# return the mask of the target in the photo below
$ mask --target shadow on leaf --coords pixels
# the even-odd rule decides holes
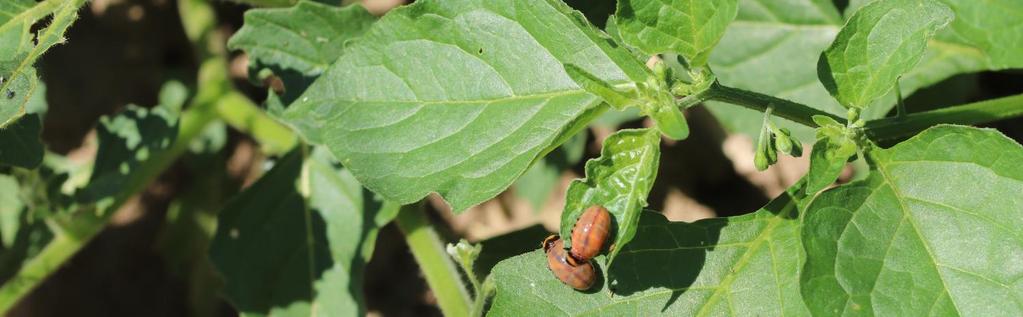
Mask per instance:
[[[657,288],[671,290],[670,296],[661,308],[662,313],[673,305],[685,293],[693,288],[714,289],[722,288],[729,275],[734,275],[743,268],[742,257],[756,246],[757,240],[767,239],[764,235],[769,225],[758,223],[771,218],[790,220],[798,216],[791,194],[785,194],[774,200],[756,213],[738,217],[704,219],[693,223],[679,222],[670,222],[660,213],[649,211],[643,212],[637,232],[636,239],[625,248],[608,272],[610,277],[609,287],[615,295],[627,296]]]

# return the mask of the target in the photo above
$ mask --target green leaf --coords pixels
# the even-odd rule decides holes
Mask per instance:
[[[520,177],[513,183],[514,192],[517,196],[523,198],[529,202],[535,212],[538,213],[551,195],[558,184],[560,178],[565,167],[549,161],[545,159],[541,159],[532,166]]]
[[[480,242],[482,246],[482,250],[476,261],[474,270],[478,276],[483,277],[489,276],[491,271],[499,262],[514,256],[534,251],[539,244],[547,237],[552,234],[542,225],[539,224],[494,237]]]
[[[587,208],[593,205],[601,205],[611,213],[615,227],[611,231],[616,233],[615,238],[604,243],[613,246],[607,259],[609,264],[615,257],[635,236],[640,216],[656,177],[660,155],[660,135],[656,129],[636,129],[634,130],[621,130],[605,139],[600,157],[589,160],[586,164],[586,179],[572,181],[566,193],[566,203],[562,213],[560,231],[566,248],[571,247],[571,231],[576,221]]]
[[[617,110],[623,110],[632,107],[638,107],[640,102],[639,92],[635,86],[621,89],[617,88],[574,65],[570,64],[564,65],[566,73],[582,88],[586,91],[601,98],[613,108]]]
[[[372,252],[377,230],[393,218],[399,206],[375,201],[371,192],[365,191],[348,171],[340,168],[325,150],[315,149],[309,159],[303,160],[301,151],[297,150],[278,161],[275,167],[254,184],[229,202],[218,217],[218,227],[210,252],[211,260],[226,279],[224,292],[231,303],[245,316],[348,316],[365,314],[365,308],[362,302],[362,271]]]
[[[689,134],[687,122],[675,101],[675,97],[671,92],[666,81],[670,76],[664,63],[658,62],[654,68],[653,75],[644,82],[640,83],[632,83],[623,88],[615,87],[591,74],[571,64],[565,65],[565,70],[571,78],[585,90],[601,98],[616,110],[623,110],[633,107],[639,107],[642,113],[654,120],[658,129],[671,139],[678,140],[685,139]]]
[[[752,312],[765,316],[809,316],[799,292],[798,281],[804,258],[800,241],[800,224],[794,195],[803,189],[795,187],[757,212],[741,216],[700,220],[694,223],[668,222],[661,214],[643,211],[639,226],[640,235],[622,251],[609,272],[600,257],[593,263],[615,283],[610,287],[598,278],[599,289],[581,293],[561,283],[547,268],[546,257],[541,249],[502,261],[491,272],[498,289],[488,315],[495,316],[566,316],[589,315],[624,316],[728,316]]]
[[[712,55],[711,64],[719,80],[727,85],[789,99],[844,117],[847,111],[834,100],[818,79],[816,65],[821,53],[832,41],[843,24],[842,18],[830,0],[742,0],[737,17]],[[903,75],[899,83],[903,93],[907,96],[917,89],[939,82],[953,75],[987,69],[984,54],[978,49],[956,41],[952,36],[944,36],[961,21],[961,17],[955,20],[952,25],[929,42],[926,52],[916,67]],[[757,136],[763,115],[757,111],[720,102],[708,102],[708,108],[729,130],[743,133],[753,138]],[[895,95],[893,91],[864,110],[860,117],[868,120],[885,116],[895,105]],[[805,142],[814,141],[814,132],[811,128],[779,118],[776,123],[791,130],[795,136]],[[991,9],[985,14],[1013,15],[1013,10],[997,10],[995,6],[980,5],[976,7]],[[1010,36],[1011,32],[1001,32],[996,29],[988,29],[982,38]],[[854,0],[849,7],[856,5]]]
[[[437,192],[458,212],[495,196],[509,185],[543,154],[558,146],[605,109],[599,99],[579,87],[564,71],[564,64],[573,64],[611,84],[647,79],[648,72],[642,64],[559,0],[442,1],[426,0],[390,11],[361,38],[345,49],[345,53],[294,103],[278,116],[293,126],[310,142],[325,145],[356,175],[364,186],[395,202],[406,204],[417,201],[431,192]]]
[[[660,98],[659,102],[649,104],[650,108],[646,109],[647,114],[655,123],[657,129],[666,136],[674,140],[683,140],[687,138],[689,134],[689,129],[688,124],[680,109],[674,102],[674,97]]]
[[[20,192],[20,187],[17,181],[13,176],[0,174],[0,241],[4,249],[9,249],[13,245],[18,233],[24,208],[24,204],[18,196]]]
[[[815,193],[833,184],[840,175],[842,171],[848,162],[848,159],[857,153],[857,147],[854,141],[843,138],[821,138],[814,145],[811,153],[809,170],[806,175],[807,181],[806,187],[807,193]]]
[[[737,16],[737,0],[680,0],[674,1],[652,0],[619,0],[615,16],[617,27],[624,41],[649,55],[671,52],[684,56],[692,67],[701,67],[706,64],[711,51],[724,34],[729,23]]]
[[[59,1],[51,0],[37,3],[31,0],[8,0],[0,4],[0,79],[0,129],[10,125],[26,113],[26,104],[32,101],[32,97],[39,83],[33,64],[46,51],[54,45],[64,42],[64,32],[78,18],[77,11],[86,0],[77,0]],[[31,30],[32,25],[52,14],[46,27],[33,34]]]
[[[623,110],[637,106],[643,114],[654,120],[658,129],[671,139],[678,140],[685,139],[689,133],[688,126],[681,111],[675,102],[675,96],[671,93],[665,80],[670,77],[663,63],[658,63],[654,68],[654,76],[650,77],[643,83],[633,83],[621,88],[615,87],[580,68],[570,64],[565,65],[565,70],[572,79],[581,87],[588,92],[601,98],[616,110]]]
[[[1013,0],[995,0],[983,2],[982,6],[977,1],[967,0],[939,0],[952,9],[956,16],[950,27],[943,30],[937,36],[940,42],[933,40],[931,44],[944,45],[947,49],[945,55],[953,55],[950,50],[958,50],[960,55],[970,55],[979,62],[975,63],[980,67],[992,70],[1023,67],[1023,56],[1017,53],[1023,49],[1023,25],[1018,23],[1023,11],[1023,3]],[[846,10],[846,15],[851,15],[868,2],[864,0],[852,0]]]
[[[91,175],[87,185],[75,192],[75,197],[78,202],[86,203],[110,201],[122,191],[138,168],[142,166],[144,162],[158,153],[169,149],[174,143],[178,134],[178,112],[163,105],[148,109],[129,104],[121,113],[112,117],[106,116],[101,118],[97,130],[98,148]]]
[[[561,176],[564,171],[569,169],[581,160],[585,150],[587,138],[587,133],[578,133],[547,156],[534,164],[521,177],[517,179],[513,186],[517,196],[524,198],[530,202],[535,212],[539,212],[543,205],[553,193],[555,189],[560,183]]]
[[[726,85],[759,92],[803,103],[824,111],[844,116],[846,111],[831,97],[817,78],[816,63],[821,53],[833,40],[843,22],[841,16],[830,0],[741,0],[739,7],[740,11],[710,58],[710,65],[719,80]],[[730,130],[743,133],[754,139],[758,136],[764,113],[734,105],[714,101],[706,103],[709,110]],[[807,142],[814,139],[813,129],[781,118],[775,118],[776,125],[790,129],[797,138]]]
[[[39,81],[25,105],[27,114],[15,120],[12,124],[0,129],[0,165],[9,165],[32,169],[37,168],[42,161],[44,154],[44,146],[40,138],[42,127],[42,116],[48,109],[45,96],[46,86]]]
[[[1020,292],[1020,274],[1023,270],[1023,238],[1019,230],[1023,225],[1023,167],[1023,147],[994,130],[954,126],[937,126],[891,148],[872,152],[873,168],[866,179],[824,192],[807,209],[802,236],[808,257],[800,285],[810,311],[820,315],[840,315],[919,316],[923,315],[1008,316],[1023,314],[1023,296]]]
[[[889,0],[873,2],[858,10],[843,27],[830,47],[822,54],[818,67],[818,75],[826,88],[845,107],[863,109],[876,99],[888,93],[897,83],[899,77],[914,67],[920,59],[929,41],[937,31],[948,25],[955,16],[947,6],[933,0]]]
[[[32,114],[21,117],[12,124],[4,128],[0,128],[0,165],[9,165],[32,169],[38,166],[42,161],[44,153],[44,148],[41,142],[40,137],[42,126],[40,115],[36,114]]]
[[[1018,68],[1023,67],[1023,54],[1019,54],[1023,49],[1023,26],[1020,22],[1023,17],[1023,2],[1012,0],[992,0],[981,3],[970,0],[941,0],[955,12],[956,18],[950,28],[956,39],[967,45],[978,48],[986,57],[986,61],[988,69],[995,69]]]
[[[298,0],[231,0],[238,3],[242,3],[258,7],[286,7],[294,5]],[[338,0],[334,2],[339,2]]]
[[[250,73],[253,77],[266,76],[266,70],[282,79],[284,91],[279,97],[272,89],[268,102],[269,111],[283,111],[284,107],[291,103],[344,52],[344,48],[353,40],[365,33],[376,19],[360,5],[356,4],[341,8],[309,1],[300,1],[296,6],[289,8],[267,9],[254,9],[246,12],[243,26],[228,42],[228,48],[244,50],[248,54],[250,61]],[[253,78],[261,81],[266,78]]]
[[[360,5],[347,6],[342,8],[308,1],[300,1],[296,6],[288,8],[264,9],[249,10],[245,13],[243,27],[233,35],[228,43],[229,48],[244,50],[256,65],[276,68],[276,70],[290,70],[306,76],[314,76],[322,73],[341,55],[346,44],[366,31],[376,19]]]
[[[603,128],[606,128],[612,131],[617,130],[619,126],[628,122],[641,120],[642,117],[638,108],[631,108],[623,111],[610,110],[604,113],[593,121],[592,120],[591,125]]]
[[[175,80],[169,80],[162,85],[158,96],[158,103],[174,110],[179,111],[183,109],[189,97],[189,89],[182,83]]]
[[[12,279],[24,266],[28,261],[36,257],[54,237],[45,222],[37,219],[30,219],[33,212],[38,212],[39,210],[30,211],[23,207],[19,210],[10,208],[7,193],[0,193],[0,203],[4,203],[0,207],[0,219],[4,219],[0,223],[3,239],[3,243],[0,249],[0,279],[6,284],[24,282],[20,279]],[[10,190],[9,184],[1,186],[5,190]],[[0,175],[0,179],[7,178],[7,175]],[[16,225],[8,221],[17,221]],[[6,301],[10,298],[2,298]]]

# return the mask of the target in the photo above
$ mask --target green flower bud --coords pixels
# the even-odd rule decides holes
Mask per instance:
[[[801,142],[795,139],[792,143],[792,149],[790,153],[789,151],[789,155],[795,157],[801,157],[803,154],[803,147]]]
[[[655,76],[659,79],[664,80],[668,78],[670,69],[667,66],[663,61],[658,60],[658,61],[654,63],[652,70]]]
[[[775,134],[774,146],[777,151],[784,153],[791,153],[793,148],[793,143],[789,136],[788,136],[783,133]]]
[[[770,142],[769,146],[765,147],[764,151],[766,154],[768,161],[769,164],[772,165],[776,163],[778,158],[776,149],[775,148],[775,142],[774,138],[770,138]]]
[[[770,165],[766,156],[765,151],[758,149],[755,154],[754,161],[755,166],[757,170],[762,171],[766,170]]]

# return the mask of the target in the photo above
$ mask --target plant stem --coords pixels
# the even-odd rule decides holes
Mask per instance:
[[[881,142],[899,139],[913,135],[936,124],[952,124],[975,125],[1014,117],[1023,116],[1023,94],[1015,95],[929,111],[910,114],[900,117],[892,117],[868,121],[865,125],[865,133],[870,139]]]
[[[298,138],[290,129],[271,118],[246,97],[238,92],[232,91],[222,97],[216,108],[219,117],[232,127],[248,134],[259,142],[264,153],[270,155],[283,154],[289,151],[298,144]]]
[[[750,91],[730,87],[715,83],[704,93],[701,101],[710,100],[714,100],[726,102],[746,107],[747,108],[759,111],[765,111],[769,106],[774,108],[773,115],[801,124],[812,127],[817,126],[811,118],[815,115],[821,115],[831,117],[841,123],[845,123],[845,119],[840,117],[802,104],[788,100]]]
[[[910,136],[936,124],[951,124],[974,125],[1015,117],[1023,116],[1023,94],[1016,95],[923,112],[868,121],[864,127],[865,133],[870,139],[879,142],[894,140]],[[837,116],[802,104],[771,96],[726,86],[715,83],[706,92],[685,98],[679,103],[692,104],[708,100],[716,100],[743,106],[758,111],[766,111],[769,106],[773,108],[772,114],[810,127],[818,127],[812,120],[813,115],[824,115],[844,124],[846,120]]]
[[[473,304],[459,274],[458,270],[446,252],[443,244],[439,237],[430,224],[420,204],[403,206],[394,220],[405,235],[406,241],[422,271],[442,311],[445,316],[469,316]]]
[[[474,301],[473,308],[472,316],[477,317],[482,317],[484,314],[484,309],[488,300],[491,296],[494,291],[496,291],[493,279],[488,276],[485,280],[478,292]]]

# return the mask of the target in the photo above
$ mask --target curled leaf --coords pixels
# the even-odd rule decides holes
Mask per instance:
[[[600,157],[586,162],[586,179],[572,181],[566,195],[566,203],[561,220],[561,235],[567,247],[571,247],[571,231],[576,221],[585,209],[593,205],[600,205],[606,208],[613,217],[612,231],[615,232],[614,239],[605,243],[614,245],[607,260],[609,264],[615,256],[633,238],[642,208],[647,205],[646,199],[653,185],[659,164],[660,150],[660,135],[655,129],[637,129],[635,130],[621,130],[605,139]]]

